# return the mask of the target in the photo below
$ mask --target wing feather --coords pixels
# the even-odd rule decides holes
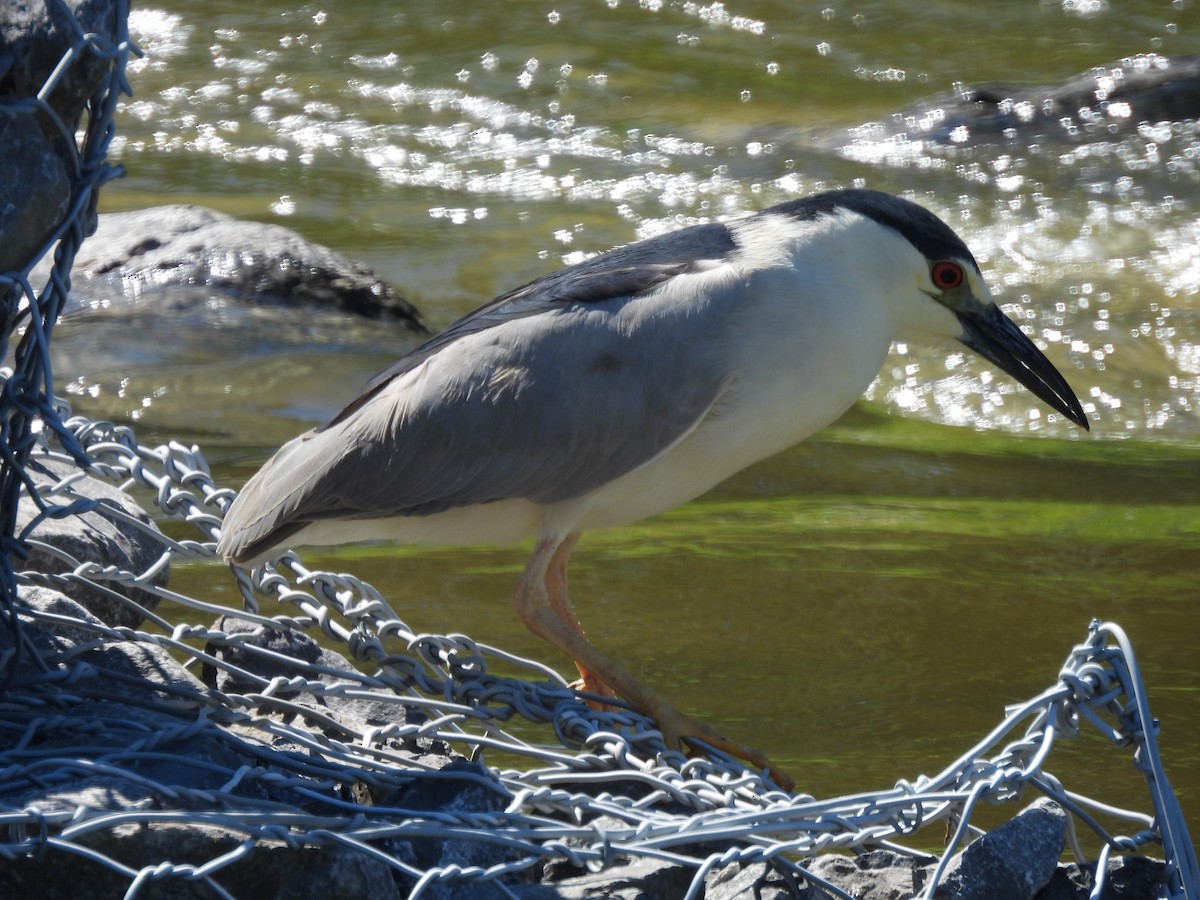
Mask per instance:
[[[251,479],[229,512],[218,551],[233,559],[253,558],[310,522],[323,519],[430,515],[447,509],[518,497],[545,504],[581,496],[653,459],[697,425],[717,399],[725,383],[722,355],[730,319],[737,305],[736,274],[724,261],[735,247],[724,225],[700,226],[608,253],[530,283],[473,312],[375,378],[364,393],[325,425],[290,441]]]

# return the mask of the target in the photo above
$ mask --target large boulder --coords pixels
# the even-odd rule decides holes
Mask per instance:
[[[283,226],[239,219],[195,205],[170,205],[128,212],[101,215],[96,233],[78,253],[72,275],[76,290],[108,300],[111,295],[136,299],[159,286],[198,285],[280,305],[338,309],[367,317],[400,320],[419,333],[427,330],[416,308],[362,265]]]

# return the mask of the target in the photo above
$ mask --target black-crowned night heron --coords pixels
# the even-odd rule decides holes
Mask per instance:
[[[895,340],[960,341],[1008,373],[1056,410],[1086,429],[1088,420],[1070,387],[1038,349],[994,304],[973,255],[951,229],[933,214],[908,200],[869,190],[843,190],[795,200],[728,223],[699,225],[629,245],[542,277],[479,308],[398,361],[329,422],[286,443],[247,484],[228,511],[217,552],[236,563],[256,562],[287,546],[373,540],[433,544],[507,543],[535,534],[535,549],[514,593],[516,611],[531,630],[575,659],[586,691],[620,697],[657,721],[669,745],[698,740],[764,767],[766,758],[676,710],[588,642],[567,597],[567,561],[582,530],[632,522],[687,502],[741,469],[803,440],[843,414],[872,382]]]

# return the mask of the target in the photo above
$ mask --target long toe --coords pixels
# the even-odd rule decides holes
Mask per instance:
[[[772,764],[764,753],[756,748],[730,740],[711,727],[671,707],[656,710],[655,720],[663,734],[667,747],[682,749],[686,748],[691,752],[702,753],[708,748],[712,748],[744,761],[756,769],[765,770],[773,781],[782,789],[789,792],[794,791],[795,783],[792,778]]]
[[[581,666],[577,666],[581,677],[571,683],[570,687],[574,690],[607,698],[617,698],[617,693],[595,674]],[[587,703],[589,707],[599,710],[609,709],[611,705],[599,700],[588,699]]]

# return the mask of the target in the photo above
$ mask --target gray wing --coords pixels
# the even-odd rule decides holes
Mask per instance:
[[[624,246],[549,274],[504,294],[468,314],[373,378],[368,384],[368,391],[385,383],[391,378],[412,368],[430,355],[463,336],[511,319],[543,312],[566,303],[597,303],[640,294],[677,275],[696,270],[697,265],[727,259],[737,248],[730,231],[723,224],[713,223],[688,228]]]
[[[315,519],[431,514],[450,508],[516,497],[547,503],[580,496],[649,461],[695,427],[715,402],[726,380],[722,357],[728,323],[739,297],[730,278],[720,290],[694,291],[700,279],[708,279],[736,247],[724,225],[702,226],[625,247],[535,281],[475,311],[374,379],[367,391],[327,424],[288,443],[252,478],[228,514],[219,552],[234,558],[251,558]]]

